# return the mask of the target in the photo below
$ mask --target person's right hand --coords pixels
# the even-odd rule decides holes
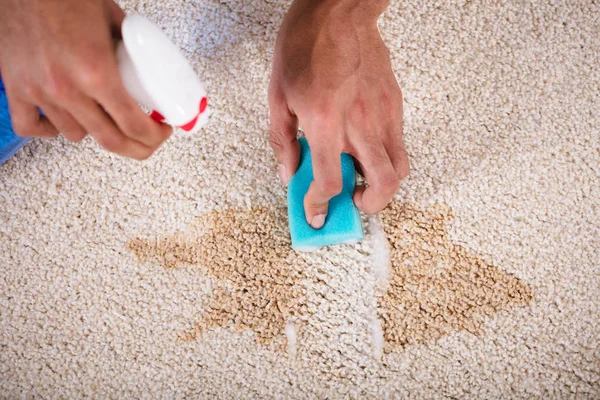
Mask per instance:
[[[286,184],[296,171],[301,153],[297,137],[299,123],[305,128],[305,135],[311,148],[314,178],[304,199],[306,221],[315,229],[323,228],[327,217],[329,201],[343,190],[340,153],[347,153],[353,156],[369,186],[357,187],[353,196],[354,204],[364,213],[375,214],[384,209],[394,197],[402,180],[409,174],[410,164],[403,140],[403,102],[402,93],[393,71],[389,53],[378,30],[377,21],[389,2],[384,0],[295,0],[284,20],[276,44],[269,94],[270,112],[270,142],[278,159],[280,176]]]
[[[120,38],[120,28],[125,14],[112,0],[0,0],[0,71],[6,90],[14,130],[19,136],[40,137],[54,137],[61,133],[68,139],[77,143],[89,133],[103,147],[109,151],[136,159],[146,159],[171,135],[172,128],[154,121],[144,113],[130,96],[123,85],[117,64],[113,38]],[[38,108],[42,110],[43,115],[39,115]]]

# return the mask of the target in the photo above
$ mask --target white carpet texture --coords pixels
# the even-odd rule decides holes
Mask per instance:
[[[63,140],[34,141],[0,169],[0,398],[9,398],[503,398],[600,398],[600,38],[600,4],[593,0],[551,1],[394,1],[380,22],[405,98],[405,137],[413,169],[393,204],[377,218],[365,218],[366,238],[360,245],[331,247],[308,255],[291,251],[285,209],[285,189],[278,181],[274,157],[267,143],[267,90],[274,39],[289,2],[274,0],[123,0],[124,8],[155,20],[182,49],[206,83],[215,113],[208,127],[194,137],[174,137],[148,162],[129,161],[103,152],[90,138],[75,146]]]

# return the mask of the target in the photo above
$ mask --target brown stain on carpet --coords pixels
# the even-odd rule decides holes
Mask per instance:
[[[299,314],[303,294],[299,283],[302,277],[301,262],[293,257],[284,209],[254,209],[239,211],[214,211],[197,219],[194,232],[157,240],[132,240],[128,246],[140,259],[154,262],[167,268],[174,268],[184,264],[198,265],[207,271],[214,279],[212,299],[199,320],[191,331],[181,336],[182,340],[193,340],[201,333],[214,327],[234,327],[238,329],[250,329],[256,333],[257,342],[266,342],[283,332],[288,318]]]
[[[170,268],[188,264],[201,266],[213,279],[213,295],[203,313],[190,331],[179,337],[184,340],[192,340],[205,331],[215,327],[231,327],[254,330],[258,342],[265,343],[283,333],[287,320],[301,315],[304,304],[303,280],[304,262],[291,248],[285,209],[252,209],[248,210],[214,211],[198,218],[188,232],[170,237],[149,240],[137,239],[131,241],[128,246],[140,259]],[[501,310],[528,304],[532,298],[532,289],[515,277],[484,261],[450,240],[446,226],[452,216],[448,207],[440,206],[422,209],[414,205],[394,202],[381,214],[385,232],[390,242],[392,269],[387,291],[378,301],[386,343],[402,345],[432,342],[452,332],[464,330],[477,334],[481,329],[485,320]]]
[[[384,337],[387,343],[402,345],[432,342],[452,332],[465,330],[474,334],[480,333],[485,320],[500,311],[516,306],[527,306],[533,298],[532,288],[517,278],[484,261],[480,257],[467,253],[466,249],[452,242],[445,226],[452,217],[449,207],[439,206],[423,209],[414,205],[394,202],[385,209],[381,215],[385,232],[390,243],[391,270],[387,293],[379,299],[379,311],[382,318]]]

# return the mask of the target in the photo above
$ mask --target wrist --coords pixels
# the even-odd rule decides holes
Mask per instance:
[[[293,5],[306,11],[312,11],[327,20],[337,22],[344,24],[351,24],[357,26],[375,24],[380,15],[385,11],[389,3],[389,0],[295,0]]]
[[[316,0],[317,3],[328,4],[334,11],[354,17],[361,17],[365,19],[374,18],[378,18],[385,10],[389,4],[389,0]]]

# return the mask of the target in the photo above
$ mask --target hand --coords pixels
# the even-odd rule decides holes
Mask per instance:
[[[269,91],[270,121],[270,142],[278,159],[280,176],[286,184],[298,167],[300,151],[296,136],[300,122],[311,148],[314,174],[314,179],[305,197],[304,203],[307,222],[317,230],[324,224],[330,199],[342,191],[342,183],[340,154],[345,151],[354,157],[369,187],[358,187],[354,194],[354,202],[361,211],[372,214],[382,211],[399,189],[399,182],[409,174],[409,163],[402,136],[402,94],[392,70],[389,55],[377,28],[377,19],[386,7],[386,1],[372,0],[295,0],[285,18],[278,36]]]
[[[173,129],[154,121],[145,114],[127,92],[121,80],[116,60],[113,37],[118,39],[124,12],[111,0],[0,0],[0,70],[6,89],[14,131],[21,136],[44,137],[56,137],[60,131],[68,140],[78,142],[90,133],[100,145],[111,152],[137,159],[147,159],[170,135]],[[39,115],[38,108],[42,110],[43,116]]]

